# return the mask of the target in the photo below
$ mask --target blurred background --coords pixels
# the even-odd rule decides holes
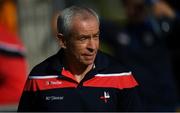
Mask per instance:
[[[66,7],[74,5],[81,5],[89,7],[95,10],[99,14],[101,23],[100,27],[101,31],[100,37],[101,41],[101,50],[112,55],[124,65],[126,65],[133,73],[140,85],[138,90],[143,104],[147,111],[179,111],[180,97],[180,74],[178,65],[180,62],[180,52],[179,35],[180,21],[179,9],[180,7],[179,0],[0,0],[0,69],[0,111],[16,111],[21,93],[28,74],[33,67],[50,56],[56,53],[60,49],[56,40],[56,19],[59,13]]]

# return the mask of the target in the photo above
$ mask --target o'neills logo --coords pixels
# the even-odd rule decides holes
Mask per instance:
[[[63,83],[60,81],[46,81],[46,84],[49,85],[59,85]]]

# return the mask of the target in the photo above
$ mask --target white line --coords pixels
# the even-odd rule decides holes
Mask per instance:
[[[49,75],[51,76],[29,76],[29,79],[45,79],[54,78],[58,78],[58,75],[51,75],[53,76]]]
[[[5,50],[17,52],[25,52],[25,48],[18,45],[6,43],[0,41],[0,48],[4,49]]]
[[[128,76],[132,74],[131,72],[126,72],[122,73],[118,73],[108,74],[98,74],[94,76],[102,77],[106,77],[117,76]]]

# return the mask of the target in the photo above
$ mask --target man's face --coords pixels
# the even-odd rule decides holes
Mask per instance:
[[[94,61],[97,53],[97,51],[99,47],[99,24],[96,19],[97,18],[92,17],[92,19],[81,21],[83,20],[79,20],[78,16],[77,18],[74,18],[74,20],[72,24],[72,31],[71,35],[66,41],[66,51],[70,56],[67,57],[71,58],[67,60],[73,59],[76,62],[87,66],[93,64]]]

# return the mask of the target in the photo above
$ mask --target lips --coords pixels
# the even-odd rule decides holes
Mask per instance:
[[[94,54],[84,54],[84,56],[94,56]]]
[[[83,56],[88,60],[93,60],[95,56],[95,54],[84,54]]]

